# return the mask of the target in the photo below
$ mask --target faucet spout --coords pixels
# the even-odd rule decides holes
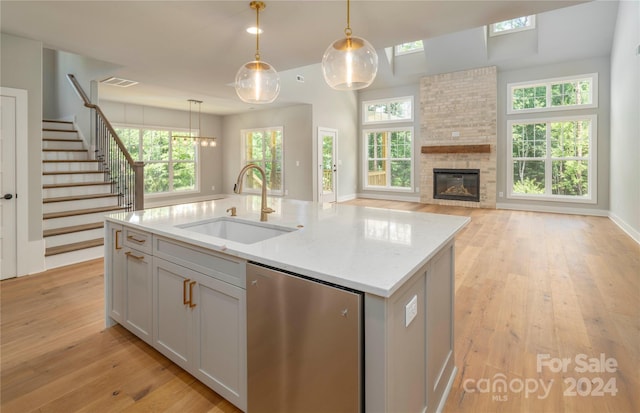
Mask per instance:
[[[264,170],[260,166],[253,164],[248,164],[243,167],[239,173],[236,183],[233,190],[237,194],[241,194],[243,185],[243,179],[248,170],[252,169],[256,169],[260,174],[262,179],[261,192],[261,212],[260,221],[267,221],[267,214],[271,213],[276,211],[267,206],[266,195],[266,175]]]

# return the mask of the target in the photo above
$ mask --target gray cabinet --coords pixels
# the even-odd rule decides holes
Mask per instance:
[[[230,269],[231,274],[222,273],[225,280],[244,280],[245,262],[184,243],[158,237],[155,241],[153,264],[153,300],[154,330],[153,345],[156,349],[228,400],[240,408],[246,410],[246,296],[245,289],[196,270],[205,269],[210,273],[221,274],[220,269]],[[184,257],[191,257],[192,261],[187,261]]]
[[[112,325],[114,321],[122,323],[124,315],[124,299],[125,257],[122,243],[123,231],[122,225],[107,222],[105,228],[105,256],[104,260],[105,270],[105,311],[108,320],[111,319],[107,324]]]

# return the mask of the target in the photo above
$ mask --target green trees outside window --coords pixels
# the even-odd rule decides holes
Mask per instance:
[[[283,193],[283,127],[268,128],[242,131],[243,143],[243,164],[253,163],[265,169],[267,190],[270,194],[279,195]],[[244,190],[251,192],[252,191],[260,191],[263,184],[261,176],[254,168],[246,173],[243,185]]]
[[[365,137],[367,152],[367,176],[365,186],[374,187],[400,189],[412,189],[412,150],[413,146],[412,133],[412,129],[399,129],[375,131],[366,131]]]
[[[590,188],[591,149],[594,144],[593,117],[524,122],[514,121],[511,125],[511,146],[513,195],[539,195],[569,197],[588,197]]]
[[[188,132],[178,130],[141,128],[123,126],[115,128],[120,138],[132,157],[136,160],[145,162],[144,173],[144,194],[153,194],[186,191],[192,191],[197,189],[197,168],[198,146],[192,139],[184,139]]]

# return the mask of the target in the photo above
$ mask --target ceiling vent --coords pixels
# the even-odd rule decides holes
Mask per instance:
[[[140,83],[135,81],[114,77],[109,77],[99,82],[105,84],[119,87],[123,87],[123,88],[132,86],[137,84]]]

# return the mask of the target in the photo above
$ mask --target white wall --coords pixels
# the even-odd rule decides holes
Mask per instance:
[[[113,64],[66,52],[44,48],[43,53],[43,75],[44,79],[43,92],[44,99],[43,112],[45,119],[62,119],[67,120],[74,119],[81,134],[89,145],[93,144],[92,140],[91,119],[92,113],[90,109],[85,107],[68,80],[67,74],[74,74],[84,91],[94,104],[98,101],[96,83],[110,75],[118,66]]]
[[[205,113],[201,114],[200,136],[217,137],[217,147],[200,147],[200,160],[199,165],[200,189],[199,193],[190,193],[182,195],[155,195],[146,197],[145,204],[172,203],[180,199],[206,198],[223,192],[222,169],[223,160],[222,155],[225,143],[222,137],[222,117]],[[112,124],[122,124],[152,127],[171,127],[189,129],[189,113],[187,104],[187,110],[183,111],[136,105],[110,101],[100,101],[99,105]],[[196,127],[198,122],[196,113],[192,113],[192,127]]]
[[[610,212],[612,218],[616,222],[640,243],[640,73],[640,1],[621,1],[619,5],[617,21],[611,55],[611,127]]]
[[[28,162],[28,194],[29,198],[28,213],[28,228],[19,230],[27,230],[29,242],[42,240],[42,167],[41,155],[42,141],[42,42],[35,41],[2,33],[0,39],[0,86],[28,90],[28,159],[21,159],[17,162]]]

